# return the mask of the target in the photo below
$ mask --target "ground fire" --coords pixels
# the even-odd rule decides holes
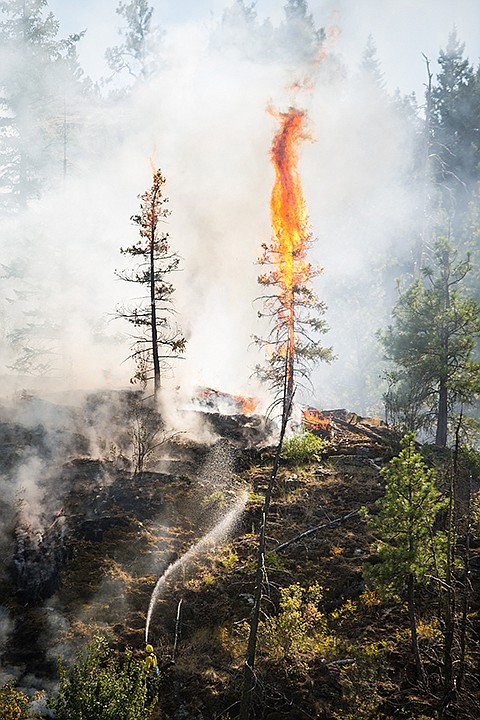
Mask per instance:
[[[253,413],[257,406],[257,399],[253,397],[238,395],[234,395],[212,388],[207,387],[197,388],[195,395],[196,401],[204,408],[217,412],[224,412],[248,415]]]
[[[322,436],[330,437],[332,432],[332,419],[335,411],[323,411],[313,407],[306,407],[302,409],[302,420],[306,430]]]

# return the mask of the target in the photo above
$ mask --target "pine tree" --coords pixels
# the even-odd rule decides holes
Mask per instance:
[[[375,503],[376,513],[371,515],[364,507],[363,512],[369,529],[375,536],[375,547],[380,562],[365,568],[365,577],[387,597],[407,595],[412,646],[419,681],[425,683],[425,676],[417,638],[415,588],[418,583],[424,582],[430,573],[436,577],[442,574],[445,563],[445,539],[443,533],[435,532],[434,525],[437,516],[447,503],[440,498],[436,488],[436,471],[427,467],[420,454],[415,449],[415,435],[411,432],[403,437],[401,453],[380,470],[385,481],[385,495]]]
[[[71,36],[64,41],[57,38],[59,25],[52,13],[46,11],[47,0],[11,0],[0,2],[0,51],[3,57],[0,73],[0,195],[3,206],[12,210],[25,208],[29,199],[38,196],[44,183],[53,177],[62,178],[64,173],[64,143],[67,87],[81,86],[81,74],[76,55],[76,45],[83,33]]]
[[[170,212],[166,206],[168,199],[163,194],[163,187],[166,181],[159,169],[153,173],[153,184],[141,197],[140,214],[132,216],[131,220],[139,229],[140,238],[137,243],[125,249],[121,248],[121,253],[141,260],[140,265],[132,271],[116,272],[117,276],[126,281],[145,286],[149,295],[140,300],[138,304],[132,307],[122,307],[117,310],[117,316],[126,319],[139,331],[133,338],[132,356],[137,363],[137,370],[132,382],[140,382],[144,387],[149,380],[154,380],[154,396],[157,397],[161,386],[161,369],[166,367],[169,360],[184,352],[186,340],[179,330],[170,320],[174,312],[172,298],[174,287],[167,277],[179,268],[180,259],[178,255],[170,250],[168,233],[162,233],[158,225],[169,216]]]
[[[462,292],[462,284],[471,267],[469,259],[457,261],[455,252],[447,240],[441,238],[435,243],[433,259],[434,265],[423,269],[424,281],[416,280],[401,295],[393,310],[394,324],[388,327],[382,338],[387,357],[395,366],[388,376],[390,387],[385,397],[387,409],[391,416],[409,429],[436,427],[435,442],[441,446],[447,445],[448,421],[458,402],[472,404],[480,390],[480,363],[473,359],[475,343],[480,335],[479,304]]]
[[[259,317],[268,317],[271,322],[271,330],[267,338],[256,337],[255,341],[267,351],[267,365],[257,367],[257,375],[268,383],[275,396],[273,407],[281,404],[283,417],[290,412],[295,385],[308,384],[311,366],[320,361],[332,362],[333,356],[332,348],[322,346],[319,336],[329,331],[323,316],[326,310],[326,304],[320,301],[312,287],[312,280],[321,272],[307,261],[307,253],[313,241],[298,166],[297,147],[302,138],[304,113],[291,107],[290,112],[277,114],[281,126],[273,140],[271,153],[276,172],[276,179],[272,190],[271,209],[273,236],[271,243],[262,245],[263,253],[258,262],[269,268],[257,280],[265,289],[264,310],[258,313]]]
[[[441,70],[437,77],[437,83],[432,89],[432,102],[431,117],[433,134],[432,143],[432,156],[436,159],[434,164],[436,180],[443,189],[443,203],[450,217],[458,215],[460,220],[470,200],[472,191],[480,178],[480,86],[479,79],[468,59],[464,57],[465,44],[460,42],[455,31],[449,37],[446,49],[441,51],[438,60]],[[458,232],[459,221],[455,226]]]
[[[115,75],[126,72],[135,79],[144,79],[153,73],[156,68],[155,51],[158,51],[158,46],[164,33],[157,27],[152,25],[153,7],[148,4],[147,0],[131,0],[127,3],[120,1],[116,11],[126,22],[126,26],[118,31],[125,38],[121,44],[107,49],[106,54],[107,63]]]
[[[286,0],[284,7],[285,19],[278,31],[278,44],[282,48],[284,56],[294,58],[301,61],[314,61],[318,59],[319,53],[325,42],[326,37],[325,30],[316,28],[314,19],[309,10],[307,0]]]
[[[360,68],[361,74],[364,80],[369,80],[372,85],[379,91],[385,92],[385,83],[384,74],[381,68],[381,64],[378,58],[376,45],[372,35],[370,34],[367,40],[367,44],[363,53]]]

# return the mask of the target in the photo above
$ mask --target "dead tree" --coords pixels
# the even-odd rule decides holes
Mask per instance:
[[[161,231],[159,225],[171,214],[166,205],[168,200],[161,191],[166,181],[159,169],[153,173],[153,184],[141,197],[140,213],[130,218],[139,228],[140,239],[132,246],[120,250],[121,254],[129,255],[141,261],[134,270],[116,271],[116,276],[125,281],[138,284],[145,287],[147,294],[133,305],[117,308],[117,317],[125,319],[133,325],[136,331],[132,338],[132,352],[130,356],[136,362],[136,372],[131,381],[146,387],[148,381],[153,379],[154,387],[154,397],[157,398],[161,385],[162,368],[168,367],[169,360],[178,357],[185,349],[186,340],[177,325],[172,321],[175,314],[172,299],[175,287],[168,279],[171,273],[179,269],[180,257],[169,249],[169,234]]]

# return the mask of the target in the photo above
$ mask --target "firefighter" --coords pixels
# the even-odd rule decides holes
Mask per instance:
[[[144,666],[147,673],[153,675],[158,675],[159,672],[157,658],[154,652],[154,649],[151,644],[147,644],[145,649],[146,655]]]

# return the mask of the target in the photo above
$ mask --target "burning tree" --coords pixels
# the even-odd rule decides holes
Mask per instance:
[[[132,357],[136,362],[137,370],[131,382],[138,382],[145,386],[149,380],[154,379],[154,396],[157,397],[161,384],[161,368],[167,366],[167,361],[184,352],[186,340],[177,326],[170,321],[171,317],[175,312],[172,303],[174,287],[167,279],[170,273],[178,269],[180,260],[179,256],[171,251],[168,240],[170,234],[159,231],[159,223],[169,216],[170,212],[166,205],[168,199],[163,194],[162,189],[166,181],[159,169],[153,173],[153,185],[141,197],[140,214],[132,216],[131,220],[139,227],[140,239],[133,245],[125,249],[121,248],[120,252],[142,260],[134,271],[116,271],[116,275],[123,280],[146,286],[148,290],[148,296],[141,298],[135,307],[121,307],[117,312],[117,316],[128,320],[140,332],[133,336]]]
[[[272,292],[264,296],[265,312],[258,314],[268,316],[274,321],[270,336],[265,340],[257,338],[257,342],[268,349],[268,367],[258,369],[259,375],[269,382],[276,395],[273,406],[282,405],[282,420],[279,440],[272,470],[265,495],[260,524],[253,606],[249,622],[250,628],[245,661],[238,720],[248,720],[251,698],[255,685],[255,657],[265,577],[266,530],[272,494],[280,462],[283,440],[291,410],[296,378],[308,379],[308,370],[311,364],[322,359],[328,361],[332,360],[332,349],[323,347],[314,337],[315,333],[325,333],[327,329],[324,321],[317,316],[325,313],[325,305],[319,301],[309,283],[318,273],[306,259],[307,252],[313,241],[298,168],[297,148],[303,137],[304,112],[291,108],[289,112],[276,114],[281,126],[274,138],[271,151],[276,176],[271,198],[271,213],[274,236],[270,245],[264,244],[260,263],[271,265],[272,269],[261,276],[258,281]]]
[[[307,254],[313,239],[298,167],[298,145],[306,137],[303,130],[305,113],[292,107],[288,112],[275,114],[276,119],[280,122],[280,128],[274,138],[271,153],[276,175],[270,203],[273,232],[273,238],[270,244],[262,244],[263,253],[259,260],[261,264],[270,265],[271,269],[259,276],[259,283],[270,291],[264,297],[264,311],[258,314],[272,319],[272,330],[266,339],[255,338],[257,342],[267,349],[267,367],[257,367],[258,374],[269,383],[275,394],[273,406],[281,405],[283,417],[290,412],[294,388],[298,377],[302,383],[307,381],[311,365],[321,360],[329,362],[333,359],[332,348],[323,347],[315,336],[327,332],[326,322],[321,318],[327,308],[319,299],[309,283],[322,271],[313,267],[307,260]]]

